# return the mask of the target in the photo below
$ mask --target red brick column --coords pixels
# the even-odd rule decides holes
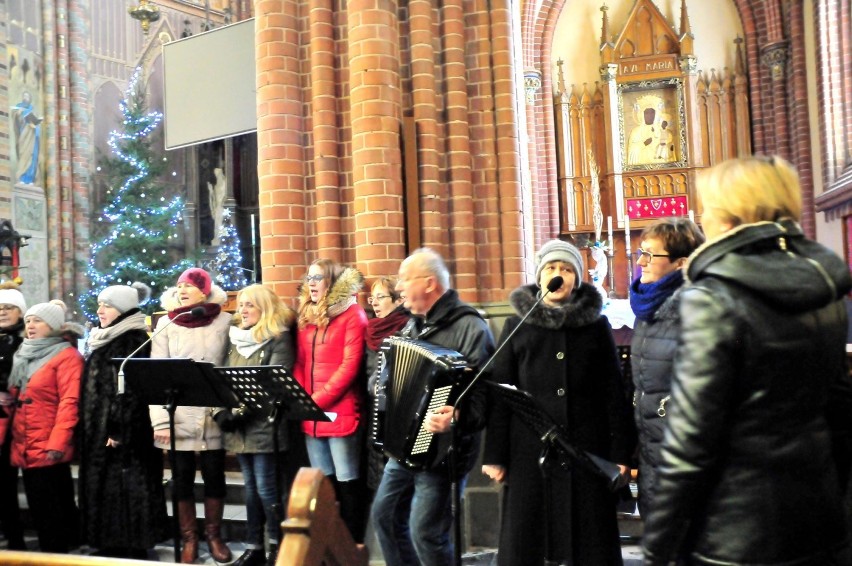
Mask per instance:
[[[472,169],[470,134],[468,115],[469,102],[467,88],[465,57],[464,12],[462,0],[446,0],[442,8],[443,32],[443,55],[445,72],[446,96],[448,179],[451,207],[455,217],[451,229],[450,239],[454,258],[455,286],[461,293],[470,294],[477,288],[477,272],[475,230],[472,222],[466,221],[474,215],[473,189],[471,181]]]
[[[496,0],[491,3],[493,50],[492,54],[497,122],[496,129],[499,179],[497,195],[499,200],[500,247],[496,257],[502,277],[493,272],[495,285],[488,287],[495,289],[486,300],[493,301],[502,301],[506,299],[506,292],[525,282],[522,201],[521,192],[518,129],[517,115],[515,111],[518,102],[516,97],[512,18],[510,4],[505,0]]]
[[[342,252],[340,211],[338,143],[334,55],[334,34],[332,6],[332,0],[311,0],[310,5],[312,124],[314,147],[314,170],[315,182],[318,256],[341,261]]]
[[[448,196],[445,185],[440,184],[439,124],[437,118],[440,85],[436,79],[432,5],[431,0],[410,0],[409,5],[411,64],[410,63],[413,114],[417,129],[418,169],[419,173],[421,237],[423,245],[431,247],[447,257],[446,205]]]
[[[400,131],[401,102],[397,5],[393,0],[353,0],[348,3],[350,90],[352,142],[352,174],[354,190],[355,218],[354,241],[358,266],[367,277],[396,273],[405,252],[405,240],[402,198]]]
[[[306,260],[306,217],[304,171],[305,153],[303,139],[304,125],[299,67],[298,3],[290,0],[255,0],[256,34],[258,141],[258,167],[260,219],[261,261],[264,281],[283,297],[295,297],[297,281],[304,275]]]

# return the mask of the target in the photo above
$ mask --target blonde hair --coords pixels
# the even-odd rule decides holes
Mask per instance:
[[[768,157],[755,156],[726,160],[699,173],[696,185],[705,213],[710,213],[720,220],[734,226],[764,221],[773,222],[785,217],[799,221],[802,213],[801,189],[798,176],[793,166],[785,160],[776,156]]]
[[[238,302],[249,301],[261,311],[260,318],[252,329],[252,336],[258,342],[262,342],[280,335],[292,326],[296,317],[295,312],[284,304],[276,294],[268,288],[260,284],[255,284],[242,289],[238,295]],[[238,310],[234,317],[234,321],[241,326],[244,320]]]
[[[312,262],[310,266],[318,266],[328,284],[325,294],[318,299],[317,303],[312,303],[307,283],[302,285],[300,295],[300,303],[298,315],[298,329],[303,329],[310,324],[314,324],[320,328],[326,328],[330,321],[328,314],[328,294],[335,283],[346,267],[330,259],[319,258]]]

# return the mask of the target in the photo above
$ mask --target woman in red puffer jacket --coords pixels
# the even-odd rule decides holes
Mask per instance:
[[[76,543],[78,536],[78,517],[69,462],[73,458],[74,430],[78,420],[78,402],[83,362],[82,356],[62,335],[65,312],[56,304],[40,303],[29,308],[25,315],[25,339],[14,355],[8,382],[9,391],[2,398],[11,417],[0,420],[0,427],[11,426],[10,462],[13,466],[21,468],[28,503],[39,539],[39,548],[42,552],[67,553]],[[0,439],[6,435],[0,430]]]
[[[364,491],[359,476],[361,442],[359,426],[362,422],[363,384],[357,379],[361,377],[367,318],[355,295],[363,286],[363,276],[355,269],[342,266],[330,260],[318,259],[312,263],[301,289],[297,341],[297,357],[293,372],[294,376],[324,412],[337,414],[332,422],[304,421],[303,426],[311,466],[321,469],[325,475],[336,479],[341,515],[356,541],[363,541],[366,517]]]

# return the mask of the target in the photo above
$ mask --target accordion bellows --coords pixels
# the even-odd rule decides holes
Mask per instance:
[[[391,337],[384,340],[379,351],[379,371],[375,403],[376,416],[373,420],[372,435],[374,446],[389,456],[395,458],[408,468],[418,470],[432,468],[441,462],[450,448],[450,434],[433,434],[425,430],[423,423],[429,412],[445,405],[452,405],[460,392],[464,374],[468,366],[463,356],[456,351],[426,342],[399,337]]]

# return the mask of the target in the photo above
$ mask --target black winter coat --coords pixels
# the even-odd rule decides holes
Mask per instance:
[[[680,334],[679,292],[674,292],[657,310],[652,320],[636,320],[631,346],[631,363],[634,388],[634,416],[639,435],[639,502],[640,514],[644,517],[652,501],[662,439],[668,411],[675,354]]]
[[[129,330],[93,352],[87,360],[81,386],[79,419],[80,458],[79,499],[84,537],[90,546],[100,549],[109,547],[143,549],[150,548],[163,539],[168,526],[163,488],[162,452],[152,445],[153,432],[147,405],[139,403],[130,390],[120,398],[116,397],[117,368],[110,360],[127,356],[149,338],[144,330]],[[121,446],[117,448],[106,447],[107,438],[119,439]],[[136,357],[147,357],[150,348],[144,348]]]
[[[24,327],[23,318],[17,324],[11,327],[0,330],[0,391],[6,391],[8,388],[8,376],[11,370],[12,366],[13,355],[23,341],[23,331]]]
[[[576,446],[620,464],[628,464],[635,445],[635,434],[630,407],[622,382],[610,325],[601,314],[602,300],[597,290],[582,283],[562,309],[540,305],[500,352],[492,366],[492,377],[496,382],[511,384],[530,393],[550,416],[568,431]],[[542,474],[538,464],[541,448],[540,440],[503,404],[495,401],[487,426],[483,464],[503,466],[507,471],[498,559],[499,566],[526,566],[543,563],[547,535],[552,558],[579,566],[622,565],[619,535],[616,519],[616,498],[603,480],[582,469],[555,467],[549,471],[550,493],[545,493]],[[531,285],[514,290],[509,301],[518,314],[526,313],[537,299],[538,287]],[[505,322],[501,343],[520,322],[520,316],[512,316]]]
[[[469,365],[475,372],[485,364],[494,350],[494,341],[492,333],[484,320],[474,308],[460,300],[456,291],[451,288],[435,303],[425,317],[413,316],[402,330],[401,335],[455,350],[464,356]],[[479,452],[481,432],[486,420],[486,396],[482,385],[478,384],[469,393],[462,406],[458,407],[460,416],[458,424],[459,437],[458,456],[458,475],[466,475],[475,465]],[[440,464],[447,471],[448,457]]]
[[[273,424],[265,416],[249,414],[245,419],[238,424],[236,430],[224,433],[224,446],[227,451],[235,453],[265,453],[270,454],[274,452]],[[231,344],[228,359],[228,365],[232,367],[256,365],[281,365],[290,373],[295,359],[295,341],[292,331],[285,331],[279,336],[273,339],[248,359],[239,354],[235,346]],[[278,438],[278,451],[286,451],[289,447],[288,428],[291,421],[285,419],[279,423]]]
[[[703,245],[690,258],[681,299],[682,341],[676,358],[667,429],[662,446],[654,503],[645,523],[644,547],[647,564],[663,565],[676,558],[691,564],[762,565],[848,565],[848,529],[845,523],[840,485],[845,485],[849,467],[852,406],[852,384],[846,371],[846,314],[842,298],[852,287],[848,266],[830,250],[804,238],[800,228],[792,221],[743,225]]]

